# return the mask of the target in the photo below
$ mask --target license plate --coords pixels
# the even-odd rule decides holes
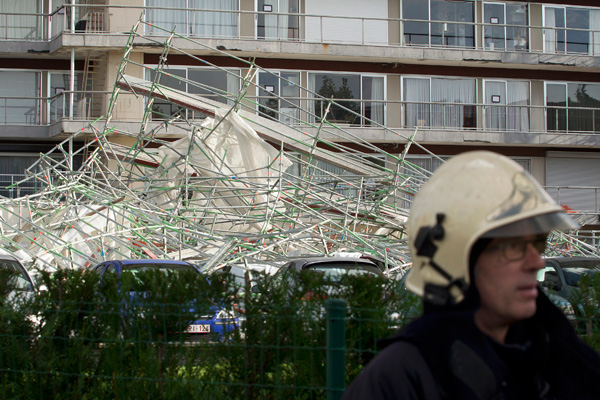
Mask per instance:
[[[200,325],[189,325],[186,331],[188,333],[210,333],[210,325],[208,324],[204,324]]]

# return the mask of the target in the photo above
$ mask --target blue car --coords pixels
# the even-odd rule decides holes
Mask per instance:
[[[102,276],[113,273],[120,277],[125,273],[130,273],[134,275],[138,272],[153,270],[162,270],[171,272],[186,271],[192,271],[202,274],[198,267],[187,262],[182,261],[155,259],[123,259],[117,260],[104,261],[91,269]],[[190,335],[190,339],[197,338],[208,335],[222,339],[224,334],[230,332],[239,326],[239,314],[234,310],[226,309],[215,304],[209,308],[209,312],[191,323],[186,329],[186,333]],[[141,295],[138,293],[130,294],[130,297]]]

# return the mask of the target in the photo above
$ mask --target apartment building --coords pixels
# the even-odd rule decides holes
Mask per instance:
[[[0,180],[3,187],[18,179],[33,159],[74,133],[89,130],[90,123],[106,115],[117,72],[132,26],[142,20],[137,29],[152,40],[132,47],[127,74],[150,80],[164,48],[161,44],[174,31],[172,43],[186,54],[170,54],[165,68],[171,76],[185,78],[164,83],[173,87],[227,102],[218,92],[238,94],[250,59],[270,72],[257,74],[245,97],[254,100],[256,113],[291,124],[297,121],[315,122],[322,117],[389,153],[401,153],[406,139],[416,131],[414,140],[442,158],[473,149],[486,149],[510,156],[523,165],[567,208],[595,215],[600,209],[600,73],[600,7],[590,7],[586,0],[529,2],[463,0],[89,0],[0,0]],[[111,113],[111,122],[124,130],[138,130],[144,107],[143,98],[127,95]],[[440,161],[413,145],[407,158],[431,171]],[[170,103],[155,102],[156,118],[178,112]],[[327,102],[314,94],[335,99],[342,107],[332,106],[325,115]],[[85,140],[81,135],[70,144],[76,148]],[[16,191],[3,189],[1,195],[16,196]],[[598,218],[590,218],[587,225],[592,229]]]

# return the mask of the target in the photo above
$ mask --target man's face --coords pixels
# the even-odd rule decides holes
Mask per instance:
[[[480,255],[475,268],[475,284],[481,297],[481,306],[478,312],[479,316],[488,324],[509,325],[516,321],[532,317],[536,311],[536,299],[538,295],[536,275],[537,271],[544,267],[545,263],[539,254],[545,243],[545,236],[526,236],[526,237],[506,239],[502,238],[494,239]]]

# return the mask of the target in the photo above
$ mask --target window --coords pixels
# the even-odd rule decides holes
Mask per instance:
[[[259,72],[259,111],[260,115],[289,124],[295,124],[299,122],[300,114],[300,99],[300,74],[297,72]]]
[[[419,188],[428,180],[431,175],[448,157],[439,158],[428,156],[406,156],[401,166],[400,186],[403,189],[398,196],[401,200],[401,207],[405,208],[409,208]]]
[[[527,50],[529,41],[527,24],[528,26],[527,5],[515,3],[511,4],[499,3],[484,3],[484,36],[485,48],[491,50]]]
[[[0,9],[2,13],[15,13],[12,15],[4,15],[0,20],[0,39],[27,39],[32,40],[41,39],[41,28],[39,25],[42,19],[32,14],[40,12],[39,7],[40,2],[37,0],[0,0]]]
[[[544,33],[544,40],[545,52],[556,53],[581,53],[593,55],[600,55],[600,9],[576,7],[544,6],[544,13]]]
[[[485,112],[486,128],[494,130],[507,131],[529,132],[530,128],[529,111],[529,82],[523,81],[506,81],[484,80],[485,104]]]
[[[418,0],[403,0],[402,7],[404,42],[407,45],[441,46],[474,48],[474,10],[472,1]]]
[[[548,131],[589,132],[600,132],[600,84],[580,83],[556,83],[546,83],[546,122]]]
[[[37,180],[30,180],[20,185],[11,187],[14,184],[26,178],[25,171],[39,159],[39,155],[28,154],[22,155],[12,153],[10,154],[0,154],[0,196],[15,198],[35,193],[38,184]]]
[[[147,9],[147,21],[152,25],[147,28],[150,35],[157,35],[168,36],[174,28],[179,35],[202,37],[238,37],[238,20],[239,0],[146,0],[147,6],[152,7],[164,7],[170,9]]]
[[[426,77],[405,77],[403,81],[403,95],[405,104],[404,119],[406,127],[425,126],[443,128],[472,128],[476,127],[475,112],[475,79],[430,78]]]
[[[384,76],[370,76],[355,74],[315,73],[308,73],[308,89],[311,94],[316,94],[315,100],[309,101],[309,111],[317,122],[324,117],[328,121],[339,124],[368,125],[384,124],[384,105],[385,95]],[[330,98],[336,103],[330,105]]]
[[[332,192],[345,197],[355,198],[359,196],[363,199],[371,198],[378,196],[378,192],[380,187],[376,179],[368,177],[362,181],[362,187],[357,187],[356,183],[349,183],[346,179],[356,175],[341,167],[322,160],[312,159],[309,166],[302,173],[308,174],[311,178],[311,181],[317,183],[323,188],[331,190]],[[347,156],[353,158],[355,163],[365,165],[377,169],[381,168],[382,174],[386,166],[385,156],[378,154],[367,155],[359,154]]]
[[[208,68],[183,68],[164,69],[159,79],[158,83],[167,87],[204,97],[227,104],[233,105],[239,93],[241,81],[239,74],[240,70],[227,70]],[[153,119],[163,119],[172,117],[178,114],[185,118],[204,118],[204,114],[196,115],[190,111],[186,112],[183,108],[172,103],[156,99],[153,105]],[[146,70],[149,71],[147,80],[153,81],[156,73],[154,70]]]
[[[40,90],[40,72],[24,71],[0,71],[0,124],[36,125],[41,123],[40,114],[41,107]]]
[[[50,86],[48,95],[49,99],[48,105],[49,109],[49,122],[55,122],[70,115],[69,109],[70,105],[70,73],[66,72],[50,72],[49,77]],[[87,97],[81,93],[74,93],[74,116],[84,118],[91,115],[91,97]],[[80,83],[83,82],[81,78],[83,74],[80,72],[75,74],[75,79],[74,86],[76,91],[81,91]]]
[[[269,39],[299,39],[299,18],[298,14],[299,8],[299,0],[271,0],[267,2],[264,0],[258,0],[257,3],[257,37]],[[276,15],[281,12],[284,15]]]
[[[305,0],[303,14],[301,18],[303,25],[303,39],[309,42],[330,43],[388,44],[388,16],[389,0],[371,0],[367,1],[361,0]]]

